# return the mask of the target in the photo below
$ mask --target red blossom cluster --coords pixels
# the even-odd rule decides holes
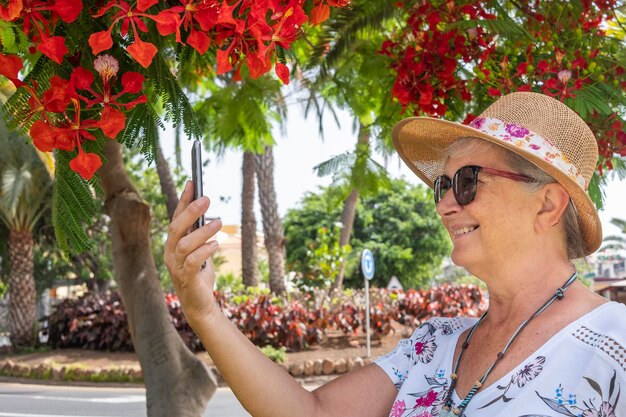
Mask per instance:
[[[78,150],[77,156],[70,161],[70,167],[86,179],[91,179],[95,172],[102,164],[100,155],[83,151],[82,143],[86,140],[95,140],[93,130],[100,129],[107,138],[114,139],[124,129],[126,121],[124,110],[129,110],[138,104],[146,102],[146,95],[135,96],[142,91],[144,76],[135,72],[124,72],[120,78],[121,90],[117,86],[119,67],[117,59],[105,53],[94,60],[94,69],[100,77],[97,83],[91,71],[83,67],[75,67],[68,81],[56,75],[50,79],[50,86],[40,97],[35,88],[24,86],[31,94],[29,102],[31,109],[30,117],[39,115],[39,119],[32,124],[30,132],[34,144],[40,151],[47,152],[57,149],[68,151]],[[94,109],[93,116],[100,115],[98,120],[84,117],[84,110]],[[133,95],[132,99],[128,100],[128,95]]]
[[[391,59],[391,68],[398,74],[392,90],[392,95],[405,109],[410,105],[415,105],[415,114],[423,114],[440,117],[446,113],[448,107],[446,101],[450,99],[469,101],[472,97],[467,87],[467,81],[459,75],[460,68],[471,63],[479,66],[488,56],[493,47],[491,37],[480,27],[464,30],[454,24],[467,20],[495,18],[480,3],[472,1],[448,1],[446,2],[422,2],[412,10],[405,29],[401,31],[393,38],[384,42],[380,52]]]
[[[235,79],[239,79],[241,66],[245,62],[253,79],[272,69],[272,62],[276,61],[275,72],[286,85],[289,81],[289,68],[277,58],[277,45],[287,50],[300,34],[302,26],[308,19],[301,0],[237,0],[231,4],[225,0],[180,0],[180,5],[161,10],[155,10],[159,0],[140,0],[132,4],[122,0],[111,0],[93,16],[97,18],[110,16],[109,29],[90,35],[89,44],[94,55],[113,47],[113,33],[115,29],[124,38],[132,34],[132,42],[126,49],[130,56],[144,67],[149,67],[157,51],[156,45],[141,39],[141,33],[148,33],[147,21],[155,21],[159,35],[166,36],[174,34],[177,42],[189,45],[201,54],[206,53],[213,41],[217,47],[217,74],[222,74],[235,69]],[[323,11],[330,6],[343,7],[349,4],[349,0],[317,0],[318,5],[313,9],[311,22],[317,25],[328,17]]]
[[[82,1],[64,0],[57,0],[51,5],[49,1],[35,0],[10,0],[6,6],[0,5],[0,19],[9,22],[21,22],[21,28],[34,44],[33,52],[38,51],[59,65],[68,50],[65,44],[65,39],[60,36],[52,36],[54,29],[54,22],[59,19],[66,23],[74,22],[82,11]],[[6,77],[18,87],[23,84],[18,77],[19,71],[24,67],[21,58],[16,55],[7,55],[0,53],[0,74]]]
[[[455,109],[463,109],[466,103],[488,103],[496,97],[516,91],[536,91],[552,96],[570,105],[581,102],[578,95],[586,94],[604,101],[607,89],[619,91],[626,88],[626,72],[615,55],[617,41],[605,33],[611,20],[615,19],[615,8],[624,3],[616,0],[584,0],[579,3],[532,1],[510,3],[510,8],[504,9],[499,2],[491,0],[476,2],[449,0],[441,2],[423,2],[411,9],[405,26],[391,39],[384,42],[380,52],[389,57],[389,65],[397,76],[391,95],[405,108],[417,114],[442,117],[453,102]],[[611,157],[626,153],[621,118],[614,114],[606,121],[608,113],[591,115],[594,104],[584,104],[588,107],[583,116],[598,138],[601,158],[598,167],[601,175],[603,166],[612,170]],[[525,33],[518,36],[496,32],[497,25],[487,25],[479,22],[489,19],[508,20],[513,24],[517,24]],[[607,104],[614,109],[622,105],[617,92],[615,99]],[[470,123],[476,116],[469,113],[463,123]],[[475,25],[463,24],[466,20],[476,21]],[[615,127],[608,130],[607,124]]]
[[[241,79],[240,71],[245,63],[251,77],[255,78],[270,71],[273,65],[276,73],[283,83],[288,84],[290,72],[278,48],[288,49],[301,33],[303,25],[309,18],[304,9],[305,0],[185,0],[167,2],[167,8],[157,0],[111,0],[107,2],[95,1],[96,8],[81,0],[9,0],[0,4],[0,19],[12,23],[23,31],[32,44],[29,53],[39,52],[57,64],[67,67],[73,72],[68,80],[53,75],[48,89],[41,93],[36,82],[25,84],[19,77],[24,64],[18,55],[0,53],[0,75],[5,76],[18,88],[24,88],[30,93],[30,112],[22,122],[25,126],[31,117],[34,121],[30,130],[35,146],[42,151],[58,149],[78,152],[70,164],[71,168],[89,180],[102,163],[98,155],[83,151],[83,140],[94,140],[93,130],[100,129],[107,138],[115,139],[125,126],[125,112],[148,99],[143,95],[127,97],[141,93],[144,78],[140,73],[120,71],[117,59],[110,55],[100,53],[122,45],[129,56],[144,68],[150,66],[158,50],[156,46],[146,39],[149,31],[149,23],[153,21],[159,36],[173,35],[178,43],[190,46],[200,54],[206,54],[213,43],[216,49],[217,75],[234,70],[234,80]],[[93,18],[100,20],[107,29],[90,34],[88,44],[95,58],[93,69],[78,67],[67,56],[69,52],[64,38],[57,29],[59,23],[68,24],[77,21],[84,7]],[[330,7],[346,7],[351,0],[313,0],[310,23],[318,24],[328,18]],[[94,117],[85,117],[85,111]]]
[[[83,5],[82,1],[68,0],[57,0],[53,2],[38,0],[9,0],[6,7],[0,5],[0,19],[11,22],[16,21],[21,21],[22,30],[36,46],[36,50],[40,52],[56,63],[61,64],[64,56],[68,51],[63,36],[53,36],[56,21],[60,19],[67,24],[75,21],[82,11]]]
[[[602,175],[604,168],[612,171],[613,167],[611,160],[615,154],[626,157],[626,124],[618,114],[614,112],[608,117],[599,114],[595,111],[590,122],[590,126],[594,132],[597,132],[598,142],[600,157],[598,164],[599,175]]]

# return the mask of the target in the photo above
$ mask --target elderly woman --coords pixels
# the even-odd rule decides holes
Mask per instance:
[[[236,396],[253,416],[357,416],[428,417],[547,416],[626,417],[626,392],[626,307],[594,294],[579,281],[571,260],[592,254],[603,240],[598,215],[586,191],[598,158],[596,140],[587,125],[563,103],[544,95],[519,92],[501,98],[468,126],[424,117],[404,119],[393,130],[394,145],[402,159],[433,190],[438,213],[453,242],[452,260],[486,283],[489,291],[489,310],[480,318],[434,318],[419,326],[410,339],[402,340],[396,350],[309,393],[266,357],[223,316],[213,297],[214,270],[209,262],[218,245],[209,239],[222,227],[218,219],[188,235],[191,224],[210,207],[206,196],[192,202],[192,187],[187,184],[172,222],[164,257],[186,317]],[[209,259],[207,269],[200,266]]]

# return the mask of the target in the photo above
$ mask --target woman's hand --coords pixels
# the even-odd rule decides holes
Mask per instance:
[[[219,218],[190,233],[193,223],[209,209],[209,199],[204,196],[193,202],[193,188],[188,180],[170,225],[164,251],[164,262],[170,274],[176,292],[180,300],[183,311],[188,321],[193,326],[194,322],[220,310],[216,305],[213,293],[215,278],[215,271],[211,258],[219,246],[216,240],[206,242],[219,231],[222,225]],[[201,267],[206,261],[206,267]]]

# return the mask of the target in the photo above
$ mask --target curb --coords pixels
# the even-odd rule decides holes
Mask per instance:
[[[80,365],[56,366],[42,363],[36,366],[26,365],[10,359],[0,361],[0,382],[35,383],[49,385],[63,385],[113,387],[144,387],[142,370],[137,367],[110,367],[90,369]],[[364,366],[372,362],[371,358],[365,358],[357,356],[352,358],[331,359],[329,358],[303,361],[287,364],[277,364],[303,385],[320,385],[333,379],[342,374]],[[219,388],[228,386],[215,366],[208,366],[215,376]]]

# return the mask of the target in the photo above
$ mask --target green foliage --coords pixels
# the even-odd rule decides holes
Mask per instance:
[[[15,54],[25,50],[28,46],[29,42],[25,34],[14,25],[1,19],[0,21],[0,43],[2,46],[2,52],[9,54]]]
[[[237,83],[231,82],[216,84],[207,83],[208,90],[205,94],[205,98],[197,101],[194,107],[199,118],[202,129],[206,136],[205,148],[220,151],[229,146],[260,153],[265,145],[270,145],[274,142],[272,132],[274,125],[286,117],[286,109],[284,99],[280,92],[280,87],[276,81],[269,76],[263,76],[254,80],[248,79]]]
[[[284,363],[287,357],[287,349],[283,346],[276,348],[270,345],[267,345],[259,349],[267,357],[274,362],[279,363]]]
[[[191,103],[171,69],[167,64],[163,51],[156,54],[152,63],[147,70],[147,87],[152,90],[153,95],[152,101],[159,101],[163,106],[165,110],[165,121],[170,121],[176,126],[181,125],[186,135],[192,138],[202,138],[202,133]],[[154,154],[156,157],[156,148]]]
[[[90,291],[102,292],[108,289],[113,279],[113,266],[111,256],[111,243],[108,231],[109,220],[107,216],[102,216],[85,230],[88,241],[89,250],[79,254],[68,254],[63,252],[57,243],[53,234],[50,222],[39,231],[34,249],[34,264],[36,288],[38,294],[42,293],[45,289],[50,288],[55,284],[67,284],[76,285],[85,284]]]
[[[55,171],[55,179],[53,188],[52,209],[52,217],[56,235],[56,241],[65,252],[80,253],[90,250],[89,239],[85,232],[85,224],[88,220],[101,216],[101,207],[95,202],[90,183],[69,168],[70,153],[63,151],[56,151],[55,156],[57,163]]]
[[[336,224],[331,227],[322,227],[317,230],[317,234],[315,240],[310,244],[306,254],[307,258],[302,265],[302,269],[296,279],[296,284],[301,290],[308,291],[313,288],[328,288],[334,283],[335,279],[339,273],[341,265],[344,260],[351,252],[350,245],[340,246],[339,243],[340,225]]]
[[[222,274],[217,275],[216,279],[215,290],[223,292],[230,292],[237,293],[242,291],[246,288],[243,286],[242,277],[238,276],[231,272],[230,273]]]
[[[372,250],[376,263],[376,269],[373,285],[385,286],[392,275],[397,276],[405,288],[428,286],[431,279],[440,268],[443,257],[450,251],[450,244],[447,234],[440,223],[430,192],[421,186],[412,186],[402,179],[392,180],[390,190],[383,190],[377,195],[364,198],[357,206],[353,232],[350,242],[353,251],[347,259],[346,285],[360,287],[363,281],[358,268],[360,251],[365,248]],[[310,245],[315,239],[318,229],[322,227],[330,227],[340,220],[341,215],[342,191],[336,187],[325,187],[318,194],[308,193],[297,208],[288,211],[284,221],[287,244],[287,261],[290,269],[300,273],[306,271],[308,259],[306,253]]]

